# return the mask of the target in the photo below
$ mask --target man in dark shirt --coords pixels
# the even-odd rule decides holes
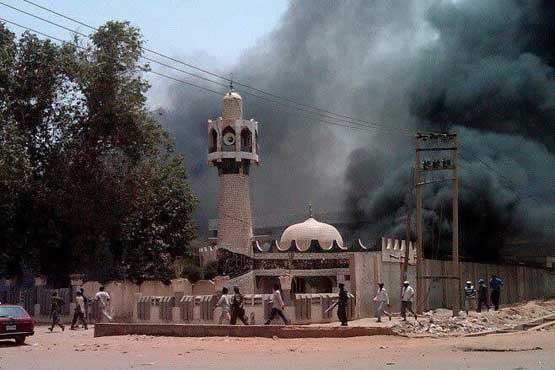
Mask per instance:
[[[494,274],[493,273],[491,279],[489,283],[491,291],[491,301],[496,311],[499,310],[500,296],[500,291],[503,284],[503,280]]]
[[[483,279],[479,279],[478,282],[479,286],[478,287],[478,293],[477,312],[481,312],[483,304],[484,305],[485,305],[488,311],[490,307],[488,303],[488,289]]]
[[[245,316],[245,311],[243,307],[243,297],[239,290],[238,286],[234,287],[234,295],[232,301],[232,309],[230,325],[235,325],[238,317],[244,324],[244,325],[248,325],[248,322]]]
[[[49,329],[51,333],[56,325],[58,325],[64,332],[65,328],[64,326],[60,321],[61,309],[62,307],[65,303],[63,299],[59,297],[58,296],[56,291],[55,290],[52,294],[51,301],[51,308],[50,315],[52,319],[52,324],[50,328]]]
[[[346,311],[348,303],[348,294],[344,287],[344,283],[338,283],[339,290],[339,294],[338,301],[333,304],[324,311],[324,314],[332,310],[336,306],[338,307],[337,314],[338,318],[341,323],[341,326],[348,326],[347,312]]]
[[[339,285],[338,283],[339,289],[338,311],[337,312],[338,318],[341,322],[341,326],[347,326],[348,324],[347,313],[346,311],[348,302],[348,294],[344,287],[344,283],[340,283]]]

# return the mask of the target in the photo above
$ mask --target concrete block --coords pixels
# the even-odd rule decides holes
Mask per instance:
[[[135,293],[134,296],[133,315],[133,320],[135,323],[138,319],[138,303],[142,296],[142,294],[140,293]]]
[[[157,305],[151,305],[150,308],[150,322],[156,323],[160,322],[160,313],[159,306]]]
[[[180,307],[177,306],[172,308],[172,321],[174,322],[178,322],[182,321],[181,318],[181,311]]]

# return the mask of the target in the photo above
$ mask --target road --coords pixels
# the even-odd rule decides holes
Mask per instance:
[[[11,342],[0,342],[0,370],[59,370],[198,369],[281,369],[332,370],[343,369],[415,369],[449,370],[466,369],[502,370],[555,369],[555,330],[533,333],[507,334],[473,338],[438,338],[410,339],[401,337],[383,336],[336,339],[281,339],[245,338],[180,338],[137,336],[93,338],[93,330],[70,331],[49,333],[41,326],[34,337],[28,338],[27,345],[17,346]]]

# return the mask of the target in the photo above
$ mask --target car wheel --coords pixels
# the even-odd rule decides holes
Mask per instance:
[[[24,336],[19,336],[15,338],[15,340],[16,344],[20,345],[24,344],[24,343],[26,339],[26,337]]]

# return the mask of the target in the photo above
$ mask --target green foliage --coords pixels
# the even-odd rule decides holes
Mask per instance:
[[[194,283],[201,279],[202,279],[203,272],[201,267],[195,264],[191,263],[187,263],[184,267],[183,270],[182,277],[188,278],[189,282]]]
[[[25,32],[19,40],[0,23],[0,192],[0,243],[9,246],[0,252],[0,275],[27,272],[48,274],[54,281],[74,272],[84,272],[91,278],[103,279],[126,276],[135,280],[172,278],[172,264],[176,257],[188,255],[187,247],[196,234],[192,214],[197,202],[186,179],[182,158],[172,155],[173,145],[167,134],[145,107],[148,86],[141,73],[149,68],[139,63],[142,40],[139,31],[124,22],[108,22],[87,40],[76,40],[86,51],[69,45],[59,46]]]
[[[213,262],[209,262],[204,268],[204,278],[207,279],[212,279],[218,275],[218,265],[217,261],[211,261]]]

